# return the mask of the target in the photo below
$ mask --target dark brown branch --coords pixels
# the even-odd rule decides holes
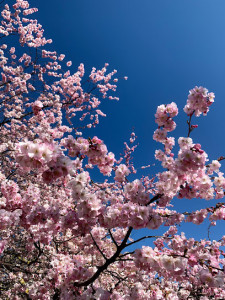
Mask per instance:
[[[156,201],[164,195],[162,194],[158,194],[156,195],[151,199],[150,200],[146,205],[147,206],[152,203]]]
[[[118,245],[112,234],[110,228],[108,231],[113,242],[116,246],[118,249]]]
[[[128,259],[130,258],[126,259],[121,258],[120,260],[120,257],[117,261],[121,262],[122,261],[134,261],[134,259],[130,259],[132,258]],[[134,253],[134,252],[133,251],[133,253]]]
[[[21,120],[25,117],[29,115],[33,114],[33,111],[26,113],[20,117],[16,118],[7,119],[7,118],[0,123],[0,126],[5,125],[3,124],[9,123],[13,120]]]
[[[193,127],[191,125],[191,119],[193,115],[194,111],[190,116],[188,122],[187,120],[188,128],[188,137],[190,137],[190,133],[193,131]]]
[[[127,246],[131,246],[131,245],[139,242],[144,239],[151,238],[160,238],[163,236],[145,236],[143,237],[138,239],[138,240],[128,243]]]
[[[136,252],[134,251],[130,252],[127,252],[119,256],[119,259],[125,256],[134,254]]]
[[[28,267],[29,266],[37,262],[39,258],[43,253],[43,249],[41,249],[40,244],[39,242],[38,245],[35,241],[34,245],[38,251],[38,254],[36,258],[28,263]]]
[[[98,267],[98,269],[94,275],[92,277],[85,281],[80,283],[74,283],[74,286],[78,287],[87,286],[92,283],[107,269],[110,264],[114,263],[119,256],[121,252],[127,245],[127,241],[133,229],[134,228],[130,227],[129,228],[123,241],[118,247],[116,252],[115,252],[113,256],[108,259],[106,259],[106,261],[103,265]]]
[[[107,258],[103,252],[98,245],[93,236],[91,233],[90,231],[90,233],[91,237],[94,243],[94,244],[98,250],[104,258],[107,262]]]

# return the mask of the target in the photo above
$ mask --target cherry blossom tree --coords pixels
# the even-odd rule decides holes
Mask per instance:
[[[30,7],[28,1],[18,0],[11,5],[2,2],[0,33],[1,37],[0,56],[1,71],[0,94],[0,231],[0,299],[7,299],[156,299],[225,299],[224,279],[225,235],[218,241],[207,239],[198,241],[193,238],[187,238],[184,233],[178,234],[177,226],[183,222],[190,222],[200,225],[207,217],[214,226],[217,220],[225,220],[225,203],[219,201],[224,197],[225,179],[220,169],[222,157],[209,161],[206,151],[202,149],[201,144],[192,140],[191,133],[197,126],[192,124],[192,118],[207,114],[215,96],[204,87],[196,87],[190,90],[184,110],[188,117],[188,136],[178,138],[179,151],[174,150],[175,138],[168,135],[177,127],[174,119],[179,112],[175,102],[158,106],[155,116],[157,126],[152,139],[160,143],[160,149],[155,151],[155,159],[161,163],[162,171],[151,178],[146,176],[133,180],[129,179],[136,173],[132,155],[136,147],[136,136],[133,132],[122,157],[117,159],[100,138],[86,136],[88,128],[95,127],[99,122],[99,116],[106,116],[100,109],[101,101],[118,100],[114,93],[117,87],[116,71],[107,72],[108,64],[99,70],[93,68],[90,75],[85,74],[84,65],[80,64],[75,73],[71,71],[72,61],[65,61],[65,56],[51,49],[51,40],[45,38],[43,28],[31,15],[38,10]],[[196,211],[180,213],[172,209],[171,202],[175,197],[191,199],[195,198],[206,199],[206,208]],[[148,239],[154,240],[154,247],[146,246],[130,252],[130,246]],[[149,229],[150,234],[132,240],[132,231],[143,228]],[[96,182],[94,172],[100,172],[106,179],[102,182]],[[163,235],[157,235],[156,228],[165,228]],[[214,206],[210,199],[215,199]]]

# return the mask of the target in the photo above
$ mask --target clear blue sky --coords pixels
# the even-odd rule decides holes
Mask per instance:
[[[87,71],[93,66],[101,68],[105,62],[109,62],[111,69],[118,69],[118,76],[128,76],[128,81],[120,81],[118,90],[119,102],[105,101],[102,107],[103,111],[107,114],[107,118],[102,118],[98,129],[90,132],[90,135],[96,134],[105,141],[109,150],[114,152],[118,156],[122,151],[124,142],[128,139],[133,126],[138,137],[139,147],[136,152],[135,157],[136,166],[146,165],[154,163],[154,151],[159,145],[152,140],[152,136],[155,129],[154,114],[158,105],[173,101],[177,103],[180,113],[176,120],[178,126],[174,133],[175,137],[187,135],[187,118],[183,111],[189,90],[200,84],[216,94],[215,101],[207,117],[194,118],[194,124],[198,124],[199,128],[194,131],[191,136],[195,142],[201,143],[203,148],[209,155],[210,160],[225,154],[224,124],[225,102],[225,0],[219,0],[83,0],[49,0],[45,1],[31,0],[31,4],[39,8],[37,17],[45,30],[45,37],[53,39],[53,47],[57,52],[66,54],[67,59],[73,61],[74,72],[79,63],[83,62]],[[204,207],[204,201],[195,200],[174,200],[180,211]],[[191,236],[194,230],[197,236],[206,236],[206,227],[189,226],[188,232]],[[223,222],[217,230],[219,235],[223,234]],[[153,174],[156,169],[148,169],[144,174]],[[137,172],[138,178],[142,174]]]

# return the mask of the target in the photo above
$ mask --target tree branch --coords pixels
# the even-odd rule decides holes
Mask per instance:
[[[103,264],[104,265],[98,267],[98,269],[94,275],[92,277],[85,281],[80,283],[74,283],[74,286],[78,287],[87,286],[95,281],[101,274],[103,272],[107,269],[110,264],[114,263],[121,252],[127,245],[127,241],[133,229],[134,228],[130,227],[129,228],[123,241],[118,247],[117,250],[111,258],[105,260],[107,261]]]
[[[133,244],[137,243],[142,240],[144,239],[151,238],[160,238],[163,236],[146,236],[144,237],[138,239],[138,240],[131,242],[128,244],[127,243],[127,247],[132,245]]]
[[[90,233],[91,237],[94,243],[94,244],[98,250],[104,258],[107,262],[107,258],[103,252],[98,245],[93,236],[91,233],[90,231]]]
[[[116,246],[118,249],[118,245],[112,234],[110,228],[108,231],[113,242]]]
[[[158,194],[154,196],[146,205],[147,206],[152,203],[154,202],[163,196],[163,194]]]

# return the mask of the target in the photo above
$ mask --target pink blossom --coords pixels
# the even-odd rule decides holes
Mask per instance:
[[[126,165],[122,164],[120,164],[117,168],[115,172],[115,180],[121,182],[119,181],[124,181],[126,177],[127,176],[131,173],[130,172]]]
[[[193,113],[197,116],[200,116],[203,112],[203,115],[206,115],[209,110],[209,106],[214,102],[214,97],[215,97],[213,93],[208,93],[208,90],[202,87],[195,87],[194,89],[190,90],[186,106],[185,105],[184,110],[188,115],[192,115]]]

